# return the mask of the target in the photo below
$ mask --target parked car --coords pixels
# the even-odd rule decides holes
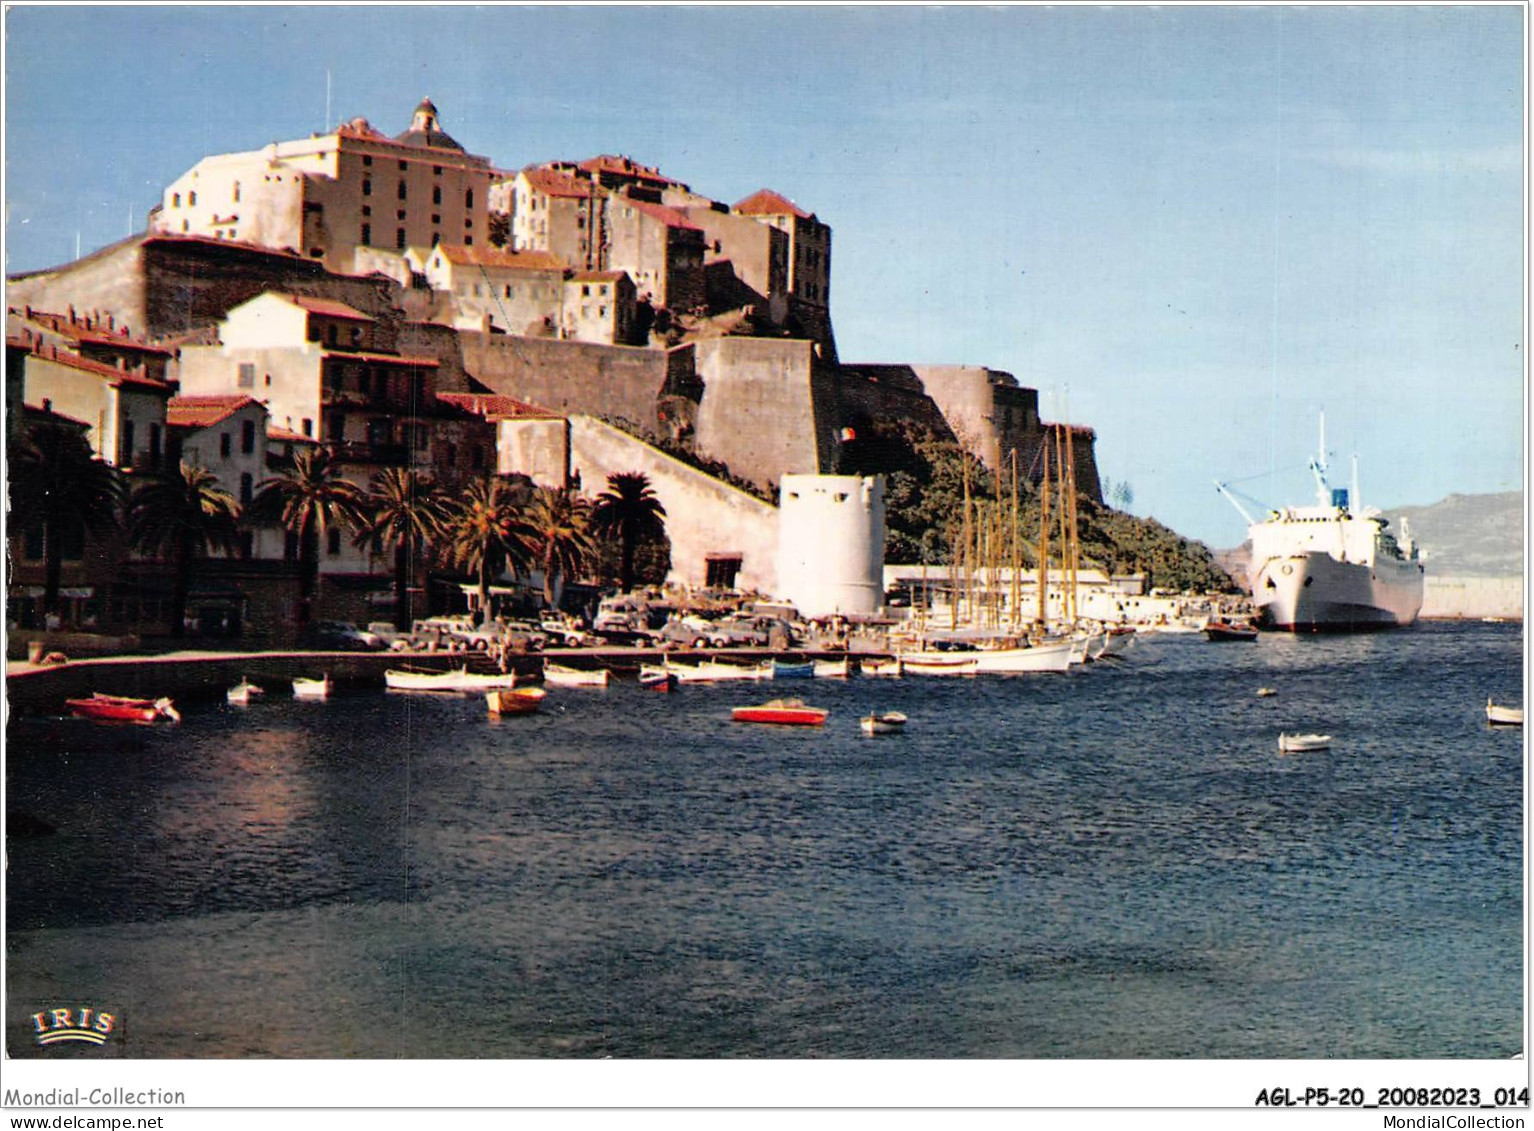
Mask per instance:
[[[699,648],[708,646],[712,632],[716,627],[714,623],[698,617],[685,616],[669,620],[655,635],[656,643],[662,647],[688,647]]]
[[[771,643],[776,628],[785,642],[791,644],[793,637],[791,624],[776,617],[766,616],[735,616],[715,623],[708,634],[710,643],[717,647],[764,647]]]
[[[337,621],[318,621],[309,626],[304,635],[304,642],[310,647],[321,650],[362,651],[380,650],[386,646],[384,641],[375,633],[357,628],[354,624]]]

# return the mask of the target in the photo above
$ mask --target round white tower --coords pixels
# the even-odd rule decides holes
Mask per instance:
[[[883,570],[885,525],[883,477],[784,474],[780,484],[778,582],[781,597],[795,605],[802,616],[814,618],[840,614],[874,615],[883,604]]]

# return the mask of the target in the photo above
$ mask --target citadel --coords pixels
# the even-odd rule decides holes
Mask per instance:
[[[1037,391],[987,366],[842,362],[831,323],[832,227],[770,188],[726,204],[622,155],[500,169],[450,137],[430,99],[422,99],[405,131],[391,137],[357,117],[328,133],[205,158],[167,185],[143,232],[66,265],[8,279],[6,373],[10,434],[23,422],[82,431],[103,462],[145,473],[177,458],[205,466],[244,504],[270,472],[303,448],[327,447],[359,485],[383,467],[415,466],[449,487],[492,473],[529,475],[538,484],[595,491],[611,473],[643,471],[667,510],[673,582],[780,592],[780,575],[814,573],[798,548],[779,545],[778,507],[803,500],[783,479],[865,510],[850,526],[881,536],[878,490],[836,488],[854,446],[882,424],[911,420],[963,445],[989,468],[1037,469],[1040,449],[1070,427],[1078,491],[1101,499],[1089,428],[1041,421]],[[281,587],[295,548],[278,526],[246,530],[238,560],[222,561],[220,586],[257,636],[280,637],[280,601],[260,597]],[[65,594],[79,615],[117,626],[149,625],[153,567],[66,554]],[[320,561],[327,608],[362,621],[389,582],[389,565],[332,531]],[[24,531],[14,541],[10,620],[36,620],[41,541]],[[734,483],[706,473],[724,465]]]

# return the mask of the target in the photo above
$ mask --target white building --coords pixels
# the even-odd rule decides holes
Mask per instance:
[[[883,567],[885,532],[884,482],[882,477],[785,474],[781,479],[779,508],[778,595],[795,605],[803,617],[816,618],[838,614],[874,615],[883,604]]]
[[[285,250],[323,261],[332,271],[353,272],[358,247],[404,248],[441,242],[469,246],[487,244],[491,169],[489,158],[471,155],[440,128],[435,105],[423,98],[408,130],[390,139],[361,117],[308,139],[272,143],[261,149],[206,157],[167,187],[150,226],[157,233],[198,235]]]

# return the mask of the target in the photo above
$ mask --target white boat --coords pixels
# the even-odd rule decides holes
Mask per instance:
[[[1276,689],[1269,687],[1260,687],[1256,693],[1257,697],[1264,698],[1275,696],[1277,694]]]
[[[483,674],[470,673],[466,667],[443,672],[430,672],[406,670],[386,670],[385,675],[386,687],[391,690],[450,692],[472,692],[511,688],[515,685],[516,676],[514,672]]]
[[[979,672],[978,652],[915,652],[902,654],[899,658],[904,674],[930,676],[973,676]]]
[[[1360,631],[1410,625],[1417,619],[1423,600],[1424,568],[1415,545],[1406,535],[1404,548],[1388,530],[1388,521],[1378,509],[1360,507],[1355,486],[1351,500],[1348,489],[1332,489],[1327,481],[1323,417],[1320,452],[1309,463],[1317,488],[1317,504],[1274,509],[1263,522],[1254,521],[1224,484],[1217,485],[1249,521],[1249,536],[1252,545],[1248,581],[1261,625],[1291,632]]]
[[[530,687],[528,688],[515,688],[493,689],[485,692],[489,714],[494,717],[536,713],[547,693],[542,688]]]
[[[236,705],[247,705],[252,697],[264,694],[263,688],[251,683],[246,679],[242,678],[241,682],[228,690],[226,694],[226,699],[229,704]]]
[[[772,679],[774,675],[773,662],[769,660],[753,665],[740,665],[708,661],[701,662],[695,665],[675,664],[667,657],[664,667],[682,683],[741,681]]]
[[[863,717],[860,724],[864,733],[871,735],[890,733],[902,730],[908,721],[906,714],[898,712],[874,713]]]
[[[1110,630],[1105,634],[1102,646],[1099,651],[1096,658],[1100,659],[1120,656],[1136,641],[1136,632],[1130,627],[1119,627]]]
[[[814,660],[813,665],[813,675],[817,678],[849,678],[851,669],[850,658],[845,657],[839,660]]]
[[[607,668],[585,670],[552,663],[545,661],[543,674],[545,684],[553,686],[578,687],[607,687],[611,674]]]
[[[639,670],[639,682],[641,686],[655,691],[666,692],[673,691],[679,681],[674,672],[665,667],[661,666],[642,664]]]
[[[1486,706],[1486,715],[1489,725],[1523,726],[1523,709],[1502,705],[1495,704],[1492,699],[1488,698]]]
[[[1073,640],[1054,641],[1021,648],[983,648],[973,653],[961,654],[975,659],[977,672],[984,674],[1011,674],[1029,672],[1064,672],[1077,661],[1078,647],[1084,647],[1084,639],[1080,644]]]
[[[1332,740],[1331,735],[1313,734],[1296,734],[1292,735],[1281,733],[1279,737],[1279,748],[1282,753],[1296,753],[1320,750],[1328,747]]]
[[[318,679],[296,678],[292,680],[294,698],[317,699],[327,699],[332,689],[332,683],[328,674]]]
[[[902,675],[902,662],[898,656],[883,659],[865,658],[860,661],[859,670],[862,675],[885,677],[898,677]]]

